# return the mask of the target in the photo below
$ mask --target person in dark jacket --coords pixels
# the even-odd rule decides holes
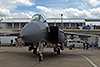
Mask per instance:
[[[98,42],[96,40],[95,45],[95,49],[99,50],[98,49]]]
[[[12,48],[13,44],[13,39],[10,40],[11,44],[10,44]]]
[[[88,48],[89,44],[88,41],[87,43],[86,41],[86,50],[88,50],[89,46]]]
[[[83,42],[83,48],[85,51],[85,42]]]
[[[75,50],[75,42],[73,40],[73,44],[72,46]]]

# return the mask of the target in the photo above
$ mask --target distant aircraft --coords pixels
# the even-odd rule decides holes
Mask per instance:
[[[29,51],[32,50],[33,50],[33,55],[36,55],[37,49],[39,46],[39,61],[42,61],[43,59],[43,53],[42,55],[43,49],[43,43],[45,42],[46,45],[48,43],[55,44],[54,51],[55,52],[57,52],[57,55],[60,56],[60,49],[63,50],[64,50],[64,42],[66,38],[65,37],[66,34],[73,36],[70,38],[73,39],[74,38],[73,35],[77,35],[85,37],[84,36],[90,37],[91,36],[95,36],[96,38],[96,35],[85,34],[75,33],[69,32],[65,32],[61,29],[58,28],[58,26],[48,26],[48,25],[44,19],[40,14],[35,14],[32,18],[31,22],[24,26],[20,32],[18,33],[11,33],[7,35],[19,35],[22,39],[23,40],[28,43],[30,44],[29,47]],[[61,44],[61,46],[57,45],[60,44]]]

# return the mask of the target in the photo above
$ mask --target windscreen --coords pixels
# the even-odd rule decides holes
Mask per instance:
[[[39,14],[35,14],[32,18],[32,21],[35,21],[44,22],[44,18]]]

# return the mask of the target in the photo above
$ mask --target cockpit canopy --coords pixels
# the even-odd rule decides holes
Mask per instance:
[[[44,22],[44,18],[39,14],[35,14],[32,18],[32,21],[35,21]]]

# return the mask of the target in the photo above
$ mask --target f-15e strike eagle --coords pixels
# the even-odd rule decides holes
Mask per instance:
[[[24,41],[30,44],[29,47],[29,51],[32,50],[33,50],[33,55],[36,55],[38,47],[39,49],[39,61],[42,61],[43,56],[42,51],[43,53],[43,47],[44,49],[43,44],[44,42],[47,43],[55,44],[56,45],[52,48],[54,48],[54,52],[57,52],[57,55],[60,55],[60,49],[63,50],[64,50],[64,42],[66,38],[65,39],[65,35],[68,35],[66,34],[73,36],[74,35],[85,36],[89,37],[87,36],[91,37],[89,36],[95,36],[96,38],[96,35],[84,34],[79,33],[65,32],[61,29],[58,28],[58,26],[48,26],[48,25],[45,21],[44,23],[44,19],[43,16],[39,14],[35,14],[32,18],[33,19],[29,22],[31,23],[26,24],[19,33],[11,33],[8,35],[16,35],[21,37],[23,41]],[[62,44],[60,46],[57,44]]]

